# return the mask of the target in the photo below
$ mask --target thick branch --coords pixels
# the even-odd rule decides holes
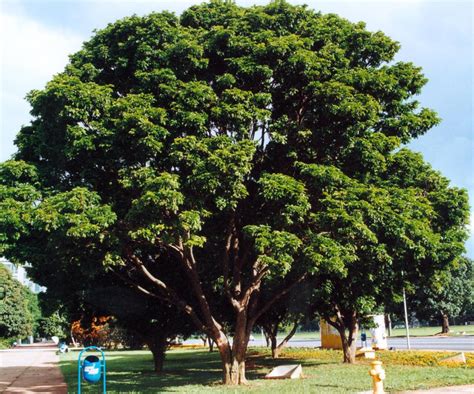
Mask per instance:
[[[181,259],[182,257],[183,259],[183,253],[181,249],[177,246],[172,244],[165,244],[164,246],[170,250],[177,257]]]
[[[118,272],[114,270],[111,271],[117,276],[124,282],[128,284],[146,295],[151,297],[160,299],[166,302],[170,302],[169,298],[163,295],[159,295],[150,291],[132,280],[126,276],[121,274]]]
[[[270,309],[274,304],[277,301],[282,297],[288,293],[293,287],[300,283],[307,277],[307,273],[305,273],[301,275],[301,276],[288,286],[279,292],[274,295],[250,320],[249,324],[254,325],[257,319]]]
[[[146,278],[165,294],[167,301],[173,304],[179,308],[188,315],[189,315],[196,327],[200,330],[207,332],[207,328],[201,321],[192,307],[179,297],[175,291],[169,287],[162,281],[154,276],[145,266],[141,260],[131,252],[128,252],[127,255],[128,259],[138,268],[145,278]],[[148,291],[143,288],[139,288],[140,291],[145,292]],[[139,286],[138,284],[135,284],[135,288],[136,287]]]
[[[334,309],[336,312],[335,316],[337,320],[332,320],[332,316],[328,314],[326,314],[323,316],[326,322],[335,328],[339,331],[343,330],[345,327],[344,319],[340,310],[340,309],[337,304],[334,304]]]
[[[169,292],[170,290],[166,284],[162,281],[154,276],[146,267],[140,259],[132,253],[128,253],[127,256],[130,261],[136,266],[145,277],[156,286],[162,290],[166,292]]]
[[[240,275],[241,265],[237,258],[238,254],[239,241],[236,235],[235,212],[233,212],[230,218],[227,230],[225,248],[222,261],[223,265],[224,290],[230,302],[236,311],[241,311],[242,309],[243,303],[235,297],[240,295]],[[234,267],[231,288],[229,285],[230,262],[232,254]]]
[[[277,349],[279,349],[283,348],[294,335],[296,332],[298,326],[299,320],[297,320],[299,319],[295,320],[293,327],[286,337],[283,340],[277,347]]]
[[[234,214],[233,214],[230,220],[229,225],[227,231],[226,239],[225,248],[222,261],[223,261],[223,268],[224,288],[227,295],[230,299],[232,297],[230,293],[229,286],[229,281],[230,259],[230,253],[231,249],[232,241],[234,234],[235,223]]]
[[[194,293],[196,297],[198,303],[203,317],[209,330],[220,331],[222,327],[214,318],[211,311],[209,304],[202,288],[200,279],[196,268],[196,264],[195,260],[188,261],[189,259],[194,257],[189,249],[189,247],[185,246],[184,253],[183,252],[184,258],[182,262]],[[214,334],[217,335],[217,332]]]
[[[249,252],[248,248],[245,248],[242,257],[234,259],[234,263],[232,281],[231,288],[234,296],[240,296],[241,292],[241,278],[242,268],[245,264],[245,263],[248,259],[250,253]]]
[[[249,286],[245,289],[244,294],[242,298],[242,304],[247,305],[249,301],[251,296],[255,290],[259,289],[262,280],[265,275],[268,271],[268,267],[264,267],[262,270],[257,273]]]

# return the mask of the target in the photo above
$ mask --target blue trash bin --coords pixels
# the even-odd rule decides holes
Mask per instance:
[[[92,346],[84,348],[79,354],[78,359],[77,380],[78,378],[78,394],[82,394],[82,381],[84,380],[89,383],[96,383],[102,378],[102,393],[105,394],[107,393],[106,388],[106,364],[105,355],[102,349],[98,347]],[[101,353],[100,358],[94,355],[89,355],[83,359],[82,357],[83,353],[90,351],[95,351]]]
[[[83,372],[83,377],[87,382],[94,383],[98,382],[101,378],[101,374],[102,370],[101,362],[98,357],[93,355],[89,355],[84,359],[82,368]]]

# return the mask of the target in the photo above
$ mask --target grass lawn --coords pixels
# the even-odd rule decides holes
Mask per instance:
[[[251,381],[248,387],[235,387],[227,388],[220,385],[220,363],[218,353],[197,349],[180,349],[168,351],[164,373],[157,375],[152,372],[152,357],[148,351],[111,351],[106,353],[107,365],[107,392],[147,393],[156,392],[209,393],[238,393],[242,392],[263,393],[350,393],[371,390],[371,380],[368,374],[370,364],[365,361],[355,365],[343,365],[340,361],[342,356],[340,352],[309,349],[288,349],[281,360],[273,360],[269,357],[268,350],[260,348],[254,348],[249,351],[247,378]],[[442,367],[438,366],[420,367],[409,365],[385,365],[387,376],[385,387],[390,392],[447,385],[474,384],[474,369],[470,367]],[[263,380],[264,375],[274,366],[287,363],[302,363],[305,378],[300,380]],[[78,351],[61,355],[61,368],[67,382],[69,392],[77,392],[77,363]],[[89,386],[86,382],[83,386],[83,392],[98,392],[98,384]],[[474,355],[469,355],[470,360],[474,361]],[[397,363],[392,359],[386,363]]]

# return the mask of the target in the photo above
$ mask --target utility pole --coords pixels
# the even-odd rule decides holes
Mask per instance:
[[[408,319],[407,304],[406,299],[405,288],[403,285],[403,296],[404,308],[405,322],[406,330],[407,348],[410,349],[411,349],[410,342],[409,330]]]

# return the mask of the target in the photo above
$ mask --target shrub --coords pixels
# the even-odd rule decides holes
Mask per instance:
[[[470,368],[474,367],[474,353],[464,352],[466,359],[466,364],[442,361],[447,358],[459,354],[459,352],[411,351],[376,351],[376,357],[386,365],[395,365],[418,366],[424,367],[428,366],[461,367],[465,367]],[[287,348],[282,353],[281,358],[300,360],[314,360],[326,362],[339,362],[341,357],[341,351],[315,348]],[[268,349],[259,350],[249,354],[267,355]],[[369,364],[371,360],[364,359],[357,361],[362,364]]]

